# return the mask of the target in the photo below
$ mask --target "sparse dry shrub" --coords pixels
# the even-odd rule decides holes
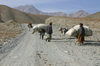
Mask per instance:
[[[14,22],[12,23],[0,23],[0,39],[4,39],[3,40],[2,42],[6,42],[7,40],[6,39],[10,40],[12,38],[17,37],[15,36],[21,33],[22,33],[22,29],[20,24]]]

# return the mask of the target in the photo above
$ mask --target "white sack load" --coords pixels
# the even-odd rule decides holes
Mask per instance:
[[[77,37],[79,33],[80,25],[77,25],[67,31],[66,34],[70,36]],[[85,26],[83,26],[85,30],[85,36],[92,36],[92,31],[89,27]]]
[[[33,33],[38,31],[40,29],[44,29],[46,32],[47,28],[48,25],[44,24],[38,24],[34,26],[33,29]]]

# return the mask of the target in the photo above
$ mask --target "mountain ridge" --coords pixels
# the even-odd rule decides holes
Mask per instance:
[[[49,16],[41,15],[36,15],[23,12],[20,11],[9,7],[5,5],[0,5],[0,20],[4,21],[5,22],[11,20],[12,20],[19,23],[26,23],[30,22],[35,23],[44,23],[46,18],[50,17]]]
[[[89,13],[83,10],[80,10],[72,14],[67,15],[70,17],[85,17],[91,15]]]
[[[47,13],[47,12],[40,11],[39,9],[35,8],[33,5],[23,5],[23,6],[18,6],[18,7],[15,7],[15,9],[17,9],[23,12],[26,12],[26,13],[31,13],[31,14],[42,14],[42,15],[50,15],[50,16],[65,16],[65,17],[85,17],[89,15],[91,15],[83,10],[81,10],[72,14],[67,14],[63,12],[53,12],[53,13]],[[30,8],[32,9],[30,10]],[[30,12],[30,11],[32,11]],[[37,13],[36,12],[37,11]]]

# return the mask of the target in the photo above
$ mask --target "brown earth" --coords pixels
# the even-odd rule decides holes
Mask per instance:
[[[70,27],[74,27],[72,26],[76,25],[80,23],[84,23],[83,24],[88,26],[93,29],[98,28],[100,28],[100,19],[92,18],[85,18],[87,17],[83,18],[75,18],[61,17],[51,17],[47,19],[46,18],[46,23],[53,22],[53,24],[60,25],[58,26]]]
[[[86,17],[91,18],[100,19],[100,12],[96,12],[98,13],[95,13]]]
[[[22,29],[20,24],[14,22],[12,23],[0,23],[0,44],[4,44],[3,43],[8,41],[15,37],[19,34],[22,33]]]
[[[37,15],[26,13],[20,11],[9,7],[4,5],[0,5],[0,19],[1,23],[2,21],[6,22],[10,20],[12,20],[18,23],[30,23],[28,22],[37,23],[44,23],[46,18],[50,17],[49,16],[43,15]]]

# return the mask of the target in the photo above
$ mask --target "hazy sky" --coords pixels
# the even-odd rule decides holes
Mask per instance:
[[[7,5],[11,7],[15,7],[21,5],[33,5],[38,9],[42,11],[49,12],[62,12],[69,13],[73,13],[79,10],[84,10],[90,13],[92,13],[99,12],[100,10],[100,0],[0,0],[0,4],[2,4]]]

